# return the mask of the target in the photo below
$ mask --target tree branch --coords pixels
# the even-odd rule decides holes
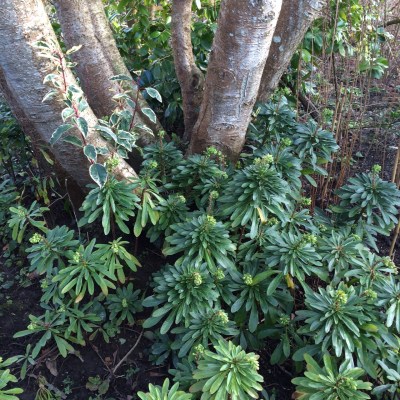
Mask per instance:
[[[286,70],[289,64],[293,54],[302,41],[307,30],[313,21],[320,16],[322,9],[326,6],[327,2],[323,0],[284,0],[282,8],[274,34],[273,41],[265,66],[258,95],[258,101],[266,101],[278,85],[281,77]]]
[[[392,25],[400,24],[400,17],[396,18],[395,18],[391,20],[384,22],[384,24],[380,25],[379,28],[385,28]]]
[[[204,78],[200,69],[196,66],[192,48],[191,35],[192,0],[173,0],[172,5],[171,23],[172,43],[173,54],[176,73],[181,87],[183,104],[185,131],[184,140],[190,140],[194,126],[198,117],[200,107],[202,99],[203,91]]]

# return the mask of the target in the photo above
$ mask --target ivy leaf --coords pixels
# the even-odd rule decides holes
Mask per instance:
[[[157,119],[156,115],[152,109],[148,108],[143,108],[142,110],[143,114],[144,114],[154,123],[156,123]]]
[[[53,133],[50,140],[50,144],[53,145],[60,139],[63,134],[73,128],[73,125],[69,124],[62,124],[64,125],[60,125]]]
[[[83,150],[84,152],[84,153],[88,159],[93,161],[96,162],[97,158],[97,153],[96,149],[93,145],[89,144],[90,145],[85,146]]]
[[[91,177],[96,183],[100,188],[102,188],[107,180],[108,174],[106,168],[101,164],[97,163],[90,165],[89,172]]]

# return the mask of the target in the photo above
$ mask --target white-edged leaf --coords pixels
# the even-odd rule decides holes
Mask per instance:
[[[48,100],[52,99],[54,97],[58,94],[58,91],[54,90],[52,90],[48,92],[44,97],[42,101],[43,103],[47,101]]]
[[[111,80],[122,81],[131,81],[133,80],[132,77],[129,76],[124,74],[119,74],[117,75],[113,76],[109,79]]]
[[[60,125],[53,133],[50,140],[50,144],[52,145],[56,143],[61,137],[63,134],[72,128],[73,128],[73,125],[69,124],[62,124],[64,125]]]
[[[83,143],[82,140],[75,136],[71,135],[67,135],[67,136],[63,138],[63,141],[74,145],[81,148],[83,147]]]
[[[117,137],[111,129],[105,126],[100,125],[96,125],[95,128],[97,130],[102,132],[111,139],[115,142],[117,142]]]
[[[42,149],[40,149],[41,152],[46,161],[51,165],[54,165],[54,161],[51,158],[49,154]]]
[[[94,146],[90,144],[88,145],[86,145],[83,150],[84,152],[84,153],[88,159],[93,161],[96,162],[97,158],[97,152],[95,146]]]
[[[62,118],[64,122],[73,115],[74,115],[75,111],[72,108],[68,107],[64,109],[63,110],[61,113]]]
[[[57,74],[49,74],[47,75],[46,75],[43,81],[43,84],[45,84],[49,82],[57,81],[59,77]]]
[[[79,112],[82,112],[86,110],[89,106],[85,98],[82,98],[80,102],[79,103],[78,108]]]
[[[147,126],[141,123],[139,123],[134,126],[134,130],[140,130],[152,135],[153,137],[154,135],[154,134],[152,130]]]
[[[154,123],[156,123],[157,119],[156,115],[152,109],[148,108],[143,108],[142,110],[143,114],[144,114]]]
[[[66,55],[68,55],[76,52],[82,48],[82,45],[76,45],[78,46],[74,46],[69,49],[66,51]]]
[[[156,89],[152,88],[146,88],[146,91],[149,96],[156,99],[157,100],[161,103],[162,103],[162,98],[160,94]]]
[[[89,129],[87,121],[82,117],[80,117],[76,119],[76,123],[79,129],[85,138],[87,136]]]
[[[108,174],[106,168],[101,164],[97,163],[90,165],[89,172],[91,177],[96,183],[99,187],[103,187],[107,180]]]

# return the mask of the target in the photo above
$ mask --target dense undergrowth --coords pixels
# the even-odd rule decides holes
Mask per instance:
[[[62,112],[65,123],[53,134],[53,141],[65,140],[76,145],[90,160],[90,174],[95,182],[77,214],[68,203],[68,196],[58,194],[53,177],[36,174],[38,154],[31,154],[8,111],[2,108],[1,130],[2,140],[14,132],[16,145],[2,150],[2,168],[5,174],[0,187],[1,228],[7,268],[19,252],[29,265],[21,269],[20,282],[28,276],[40,282],[42,314],[30,315],[28,327],[13,336],[30,338],[25,354],[0,361],[0,399],[15,399],[21,391],[16,383],[19,378],[24,380],[45,348],[54,347],[61,357],[67,357],[99,335],[108,343],[126,325],[154,332],[150,356],[155,365],[170,363],[169,375],[162,387],[150,385],[148,393],[138,392],[139,399],[224,399],[279,398],[269,391],[259,368],[259,355],[268,349],[268,365],[278,365],[294,374],[295,397],[303,400],[396,399],[400,392],[400,283],[393,260],[379,252],[379,241],[396,227],[400,193],[395,184],[382,179],[379,164],[353,176],[331,195],[334,199],[327,207],[320,186],[335,178],[330,167],[340,148],[326,122],[321,124],[294,111],[287,88],[279,91],[270,103],[257,105],[243,154],[234,166],[215,147],[203,153],[184,157],[184,145],[177,137],[158,132],[156,142],[142,150],[143,160],[138,178],[120,182],[112,175],[117,162],[112,152],[85,144],[88,126],[80,114],[87,106],[83,92],[62,82],[62,64],[55,63],[55,69],[46,81],[63,95],[66,109]],[[165,64],[140,65],[148,72],[132,83],[146,87],[145,94],[156,105],[162,98],[167,107],[159,111],[172,126],[180,116],[178,88],[163,81],[170,67],[167,56]],[[116,98],[120,107],[96,127],[123,158],[135,147],[137,137],[128,130],[133,116],[127,91]],[[165,255],[165,265],[152,276],[149,289],[135,286],[135,273],[147,264],[138,260],[138,240],[143,236]],[[194,45],[199,64],[205,63],[217,10],[211,9],[208,22],[194,26],[198,40]],[[65,202],[72,224],[55,226],[49,211],[55,202]],[[54,396],[48,386],[40,384],[36,399],[46,399]],[[39,50],[50,58],[53,54],[52,43],[38,43]],[[136,27],[127,31],[127,49],[138,39]],[[160,37],[164,31],[148,27],[144,19],[142,30],[149,29],[152,40]],[[81,139],[68,137],[67,130],[76,124],[82,134]],[[350,51],[346,40],[334,49],[339,53]],[[372,75],[384,72],[375,65],[368,67]],[[133,78],[120,75],[112,78],[123,83]],[[97,381],[97,399],[106,395]],[[307,35],[306,41],[318,37],[315,30]],[[156,114],[149,108],[142,111],[154,119]],[[144,321],[138,320],[138,313],[148,315]],[[142,58],[150,60],[144,46]],[[44,149],[41,153],[51,163]]]

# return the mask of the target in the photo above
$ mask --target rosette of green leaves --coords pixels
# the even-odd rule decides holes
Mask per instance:
[[[219,266],[229,270],[236,269],[232,260],[237,246],[229,239],[229,233],[224,224],[216,220],[213,216],[207,215],[202,215],[198,217],[194,217],[189,221],[171,225],[170,228],[173,233],[171,236],[166,237],[166,245],[163,250],[164,255],[171,255],[182,252],[184,253],[177,262],[183,262],[192,263],[196,266],[200,265],[205,262],[211,271],[215,271]]]
[[[260,226],[257,235],[253,238],[248,240],[242,239],[242,242],[239,246],[237,254],[237,260],[243,261],[247,263],[251,261],[255,261],[262,257],[264,247],[270,244],[269,240],[271,236],[277,234],[278,225],[278,220],[274,217],[273,217],[266,220],[265,223]],[[249,234],[245,234],[245,238],[249,238]]]
[[[196,365],[194,361],[189,361],[188,358],[184,358],[176,363],[174,368],[168,370],[168,373],[173,376],[174,382],[179,382],[180,387],[184,390],[188,391],[190,387],[195,381],[193,377],[193,373],[196,368]]]
[[[137,394],[141,400],[192,400],[192,395],[179,390],[179,383],[174,384],[170,389],[169,386],[169,379],[166,379],[164,382],[162,387],[149,384],[149,392],[146,393],[142,392],[138,392]]]
[[[360,260],[360,254],[364,247],[359,238],[351,234],[349,229],[343,229],[335,233],[335,230],[329,231],[330,235],[321,235],[317,245],[318,252],[322,257],[322,262],[326,264],[329,272],[334,272],[334,280],[340,280],[349,269],[351,267]]]
[[[290,312],[293,302],[291,295],[287,292],[278,287],[282,279],[282,273],[271,269],[266,271],[259,267],[259,263],[254,263],[245,266],[243,273],[235,272],[232,276],[231,290],[235,296],[235,300],[231,307],[231,312],[235,314],[235,320],[240,321],[245,320],[251,333],[255,332],[259,324],[261,314],[263,319],[267,315],[273,320],[277,318],[279,314],[286,311]]]
[[[355,278],[359,280],[360,285],[367,289],[373,288],[373,285],[385,282],[389,274],[397,273],[397,269],[392,260],[388,257],[381,257],[365,248],[360,253],[361,258],[353,259],[353,266],[349,271],[345,273],[345,278]]]
[[[173,324],[178,324],[182,321],[186,327],[190,322],[190,313],[195,312],[201,312],[206,307],[213,308],[219,296],[219,294],[205,264],[202,264],[197,267],[190,263],[183,263],[183,264],[172,266],[168,265],[160,272],[154,275],[154,294],[143,301],[143,306],[148,307],[157,307],[149,318],[143,323],[143,328],[149,328],[155,325],[160,321],[165,318],[160,330],[161,335],[167,333]]]
[[[61,323],[67,327],[65,330],[64,338],[68,340],[71,338],[74,342],[76,340],[79,344],[83,345],[85,344],[84,335],[87,333],[91,333],[101,320],[100,316],[91,311],[91,303],[81,306],[75,303],[76,304],[69,304],[66,306],[61,306],[59,310],[60,318]]]
[[[337,357],[340,357],[344,352],[348,355],[357,350],[365,349],[372,350],[377,348],[375,341],[369,338],[369,333],[378,332],[379,328],[376,323],[378,319],[377,315],[374,315],[372,307],[367,296],[357,292],[353,286],[347,287],[344,283],[340,283],[337,289],[327,285],[327,289],[318,288],[319,294],[308,289],[306,292],[305,304],[308,309],[297,311],[297,320],[304,320],[305,325],[297,331],[301,334],[306,334],[312,337],[315,344],[320,345],[323,352],[326,352],[332,349]]]
[[[174,363],[177,361],[176,353],[172,351],[172,347],[173,341],[170,335],[164,334],[160,334],[158,330],[151,332],[154,333],[154,341],[150,349],[149,359],[153,364],[157,365],[161,365],[165,364],[167,359],[171,357]]]
[[[328,354],[324,354],[323,360],[324,366],[320,367],[316,361],[306,353],[304,357],[307,364],[307,371],[303,374],[306,376],[294,378],[292,381],[296,386],[296,398],[302,400],[361,400],[370,399],[370,396],[364,392],[372,389],[372,384],[358,379],[365,374],[364,370],[360,368],[352,368],[350,359],[346,360],[338,367],[334,359]]]
[[[144,162],[149,163],[153,161],[157,161],[157,169],[153,171],[154,173],[158,172],[164,184],[165,182],[171,180],[173,175],[171,171],[175,168],[181,163],[183,159],[183,155],[181,151],[177,149],[176,145],[173,141],[167,142],[161,138],[152,144],[144,148],[143,151]]]
[[[321,129],[314,120],[310,119],[305,123],[298,123],[296,126],[296,132],[293,136],[293,149],[298,155],[302,162],[306,164],[303,172],[306,176],[311,173],[317,173],[325,176],[328,172],[320,166],[331,161],[332,153],[336,152],[339,148],[331,131]]]
[[[124,270],[124,264],[132,271],[136,273],[138,265],[140,267],[141,265],[137,258],[128,252],[125,247],[129,242],[121,240],[123,238],[119,238],[107,244],[100,244],[96,245],[97,251],[96,249],[95,255],[102,261],[103,261],[107,269],[111,276],[116,276],[121,283],[125,283],[126,277]]]
[[[140,290],[133,291],[133,284],[129,283],[128,285],[123,287],[117,288],[116,293],[110,294],[107,298],[106,304],[107,308],[110,313],[109,319],[119,325],[123,322],[127,321],[131,326],[134,322],[134,314],[137,312],[142,310],[141,302],[139,298]]]
[[[19,356],[15,356],[4,360],[0,356],[0,398],[3,400],[18,400],[18,396],[14,396],[23,393],[23,390],[20,388],[6,388],[10,383],[14,383],[18,382],[17,378],[13,375],[8,367],[18,361],[19,361]]]
[[[388,360],[377,360],[377,362],[383,370],[384,374],[384,378],[379,380],[383,381],[383,384],[378,386],[373,389],[372,394],[380,396],[387,394],[392,397],[390,398],[396,399],[396,394],[399,395],[400,393],[400,361],[396,353],[396,358]]]
[[[285,96],[281,96],[278,101],[269,101],[268,103],[260,104],[256,110],[257,118],[255,122],[259,131],[263,133],[262,137],[260,132],[255,138],[253,134],[249,139],[255,139],[258,143],[258,147],[276,140],[279,140],[286,136],[287,132],[292,132],[296,124],[296,114],[288,104],[288,100]]]
[[[230,341],[228,342],[220,340],[218,345],[215,346],[215,352],[205,350],[201,360],[198,362],[198,366],[193,375],[198,382],[191,386],[190,392],[202,392],[201,400],[241,400],[254,399],[258,398],[258,392],[262,390],[261,382],[263,382],[263,377],[258,373],[259,365],[258,361],[259,356],[253,353],[246,353],[240,346],[236,346]]]
[[[243,226],[250,224],[250,238],[256,237],[260,220],[260,215],[267,219],[271,214],[283,221],[287,219],[284,213],[283,206],[288,203],[286,196],[289,190],[289,185],[282,179],[281,175],[272,164],[273,158],[270,154],[263,157],[255,159],[252,164],[236,172],[228,183],[223,195],[217,200],[221,215],[230,217],[232,227]]]
[[[147,233],[147,235],[152,243],[155,241],[162,235],[168,236],[171,234],[171,230],[170,226],[181,222],[185,220],[187,216],[188,212],[188,208],[186,205],[186,200],[184,196],[177,194],[169,195],[167,199],[161,199],[156,209],[159,215],[159,219],[155,225],[150,227]]]
[[[254,156],[261,158],[268,155],[271,155],[273,160],[273,164],[284,180],[286,180],[289,184],[296,192],[300,190],[301,186],[301,163],[299,158],[293,154],[293,148],[291,147],[292,141],[286,138],[287,139],[282,140],[281,139],[277,145],[270,145],[255,149]]]
[[[385,307],[386,323],[386,327],[394,327],[399,334],[400,332],[400,283],[392,274],[389,278],[384,281],[379,282],[375,287],[378,295],[378,300],[377,305]]]
[[[74,350],[71,344],[64,338],[66,329],[64,321],[60,314],[54,311],[46,310],[44,314],[38,317],[29,314],[30,323],[27,330],[24,330],[16,333],[13,337],[16,338],[22,337],[33,334],[42,334],[42,335],[33,348],[31,355],[35,359],[40,351],[49,341],[54,340],[60,353],[64,357],[66,357],[68,353]],[[69,336],[69,341],[75,342],[79,342],[71,336]]]
[[[57,226],[53,229],[48,229],[44,236],[37,233],[32,236],[30,240],[32,246],[26,249],[30,263],[29,271],[34,271],[40,275],[46,273],[47,277],[51,276],[54,267],[59,267],[61,268],[65,266],[64,260],[72,255],[72,251],[76,248],[80,241],[74,239],[74,231],[69,230],[69,228],[65,226]]]
[[[378,175],[380,167],[375,165],[372,172],[368,173],[361,173],[349,179],[347,184],[337,190],[337,195],[341,200],[339,206],[332,207],[333,211],[344,215],[347,220],[356,221],[365,221],[371,229],[386,236],[397,222],[397,217],[398,213],[397,208],[400,204],[400,192],[394,183],[382,180]]]
[[[103,188],[99,187],[91,186],[93,188],[86,197],[80,210],[84,212],[84,215],[79,222],[79,226],[90,224],[100,217],[105,235],[109,234],[114,221],[122,232],[129,234],[130,230],[126,223],[129,219],[135,215],[134,209],[138,207],[140,199],[133,191],[138,187],[138,183],[127,183],[127,181],[119,181],[114,177],[110,176]]]
[[[279,266],[284,275],[289,275],[297,278],[302,285],[305,285],[305,275],[309,276],[313,274],[317,275],[321,280],[326,280],[328,274],[326,269],[321,262],[321,256],[316,250],[315,245],[317,241],[317,237],[313,234],[297,234],[290,232],[276,232],[269,237],[270,245],[264,246],[264,255],[266,264],[272,267]]]
[[[200,203],[201,193],[204,183],[206,183],[208,179],[221,176],[226,174],[219,166],[216,160],[210,156],[214,153],[213,149],[211,152],[206,150],[203,154],[195,154],[181,160],[179,164],[172,171],[172,183],[165,186],[169,189],[177,189],[182,192],[188,200],[194,200],[198,206]]]
[[[95,238],[85,247],[81,244],[78,249],[69,261],[69,265],[65,268],[61,269],[53,279],[53,282],[60,282],[61,293],[64,294],[71,291],[71,295],[75,296],[75,302],[80,302],[86,293],[93,295],[95,291],[95,284],[99,287],[105,296],[107,296],[109,288],[115,289],[115,285],[112,281],[117,279],[114,275],[109,272],[108,267],[93,250],[95,245]]]
[[[156,164],[150,163],[150,167],[144,169],[137,180],[134,181],[138,183],[138,188],[140,192],[140,200],[134,226],[134,235],[138,238],[149,221],[149,219],[154,226],[157,223],[159,216],[156,206],[163,198],[159,195],[159,190],[157,186],[157,181],[156,177],[152,177],[149,171],[151,171]]]
[[[219,268],[212,273],[213,278],[216,288],[219,293],[219,295],[223,301],[228,306],[232,304],[235,299],[235,297],[231,290],[232,278],[232,271],[226,272],[228,271],[221,269],[223,268]]]
[[[290,314],[281,314],[276,322],[272,323],[267,320],[262,324],[258,331],[258,338],[260,339],[271,338],[277,340],[278,342],[270,357],[270,361],[271,365],[280,364],[288,359],[295,348],[300,348],[304,347],[305,343],[296,331],[296,325]]]
[[[177,327],[172,329],[171,333],[178,335],[172,347],[174,350],[178,350],[178,357],[182,358],[188,354],[193,356],[193,351],[195,347],[200,345],[203,350],[208,348],[210,344],[217,345],[219,340],[223,340],[224,336],[236,337],[240,332],[236,329],[234,322],[230,321],[226,312],[220,309],[206,309],[199,312],[194,312],[190,313],[190,322],[188,327]]]
[[[8,225],[12,230],[12,239],[20,243],[22,242],[24,233],[29,225],[41,230],[42,232],[46,232],[47,230],[43,215],[43,211],[49,211],[49,209],[45,207],[39,207],[38,201],[33,201],[28,210],[20,205],[16,207],[10,207],[11,217],[8,221]],[[39,218],[43,220],[38,221]]]

